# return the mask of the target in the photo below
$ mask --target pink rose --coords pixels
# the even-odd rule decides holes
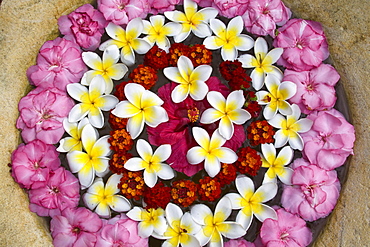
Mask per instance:
[[[105,19],[102,13],[97,10],[90,4],[86,4],[76,9],[76,10],[71,13],[67,15],[61,16],[58,20],[59,29],[62,34],[65,35],[65,38],[74,41],[86,50],[92,51],[97,49],[100,44],[101,37],[104,32],[104,29],[108,23]]]
[[[355,139],[355,131],[353,126],[349,123],[346,120],[340,112],[334,109],[326,111],[314,112],[308,115],[307,118],[313,120],[313,126],[308,132],[300,134],[305,144],[303,151],[304,156],[306,157],[311,164],[315,164],[326,170],[332,170],[342,165],[350,154],[353,154],[353,147]]]
[[[175,9],[175,5],[179,4],[182,0],[149,0],[151,7],[150,13],[155,15],[159,13],[163,13],[166,11],[172,11]]]
[[[16,150],[12,154],[11,160],[12,167],[11,171],[12,175],[15,180],[22,188],[31,189],[36,189],[45,186],[49,178],[49,173],[54,170],[58,169],[60,165],[60,160],[58,156],[59,154],[56,150],[55,145],[46,144],[39,140],[35,140],[27,144],[20,144]]]
[[[284,208],[291,213],[297,214],[307,221],[314,221],[320,218],[326,217],[334,208],[338,199],[340,191],[340,183],[337,177],[336,171],[327,171],[313,164],[311,164],[303,159],[297,159],[292,165],[294,172],[292,178],[292,182],[293,186],[288,186],[284,188],[281,201]]]
[[[282,208],[277,210],[276,209],[278,220],[276,220],[269,218],[264,221],[260,230],[260,234],[261,240],[264,246],[285,247],[287,246],[302,247],[308,246],[312,239],[312,234],[310,230],[306,225],[305,221],[299,217],[286,211]]]
[[[101,229],[102,225],[102,221],[97,214],[92,212],[86,208],[67,208],[62,211],[61,215],[52,217],[50,224],[50,228],[53,239],[53,243],[55,247],[70,247],[74,246],[83,247],[94,247],[97,239],[97,232]]]
[[[229,241],[224,243],[224,247],[255,247],[255,244],[247,241],[246,240],[241,238],[242,239],[237,239],[229,240]]]
[[[107,21],[111,21],[117,25],[125,25],[131,20],[138,17],[145,18],[150,10],[150,0],[98,0],[98,8],[103,14]]]
[[[278,29],[279,33],[273,43],[274,46],[284,48],[284,51],[277,63],[289,69],[292,69],[298,71],[307,71],[319,66],[329,55],[328,46],[321,24],[317,22],[299,19],[291,19],[282,27]]]
[[[66,85],[79,82],[83,75],[87,70],[87,68],[81,57],[81,49],[77,44],[71,41],[59,37],[54,40],[45,42],[41,48],[37,58],[37,64],[28,68],[27,75],[31,83],[32,84],[38,87],[46,88],[50,88],[54,87],[60,89],[58,90],[66,91]]]
[[[334,87],[339,80],[340,76],[336,70],[331,65],[325,64],[321,64],[320,66],[311,70],[307,71],[296,71],[287,69],[284,73],[284,77],[283,81],[291,81],[297,85],[297,91],[295,95],[291,98],[289,100],[290,103],[294,103],[298,105],[303,113],[308,114],[315,110],[324,110],[332,108],[335,104],[336,100],[336,93]]]
[[[276,25],[280,26],[285,24],[289,19],[291,15],[291,11],[284,4],[281,0],[250,0],[247,11],[242,15],[246,29],[250,33],[262,36],[271,35],[269,36],[275,37],[275,33]]]
[[[80,187],[78,179],[69,171],[65,170],[65,167],[61,167],[51,173],[49,180],[47,182],[46,186],[37,189],[33,189],[29,191],[30,204],[29,206],[31,211],[36,213],[40,216],[51,216],[60,215],[62,210],[68,207],[73,208],[77,207],[79,202],[80,196]]]
[[[212,6],[217,8],[222,16],[224,16],[228,18],[232,18],[236,16],[242,16],[248,8],[248,4],[249,0],[214,0],[214,2]]]
[[[22,130],[21,134],[25,143],[27,143],[37,139],[49,144],[56,144],[61,138],[64,133],[63,121],[68,115],[74,104],[73,100],[64,92],[54,88],[46,89],[40,88],[36,88],[20,100],[18,107],[20,114],[19,118],[17,120],[16,127]]]

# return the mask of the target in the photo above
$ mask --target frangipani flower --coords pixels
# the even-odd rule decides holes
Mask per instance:
[[[242,67],[247,68],[255,68],[251,73],[252,82],[252,86],[253,86],[255,90],[260,90],[264,84],[265,78],[267,74],[273,74],[280,78],[282,77],[282,72],[277,67],[272,65],[278,60],[283,52],[283,48],[275,48],[268,52],[268,46],[266,41],[262,37],[258,37],[255,42],[254,47],[254,51],[255,57],[249,54],[244,54],[237,59],[242,63]]]
[[[258,101],[259,105],[265,105],[264,109],[263,114],[266,120],[272,119],[276,115],[278,111],[284,115],[291,115],[292,111],[291,106],[286,100],[294,96],[296,92],[296,85],[289,81],[285,81],[280,83],[280,79],[274,75],[268,74],[265,79],[265,83],[268,91],[258,91],[256,94]]]
[[[149,143],[143,139],[138,139],[136,148],[138,153],[140,157],[135,157],[131,158],[126,162],[124,166],[127,170],[134,171],[144,170],[144,178],[145,184],[151,188],[156,184],[157,180],[157,176],[161,178],[166,180],[174,178],[174,173],[172,169],[169,165],[163,163],[171,154],[171,147],[169,144],[165,144],[158,147],[154,153]]]
[[[83,148],[86,151],[72,151],[67,154],[67,158],[70,169],[72,173],[78,172],[78,175],[80,182],[82,188],[86,188],[90,186],[93,182],[96,175],[100,177],[104,176],[108,172],[109,160],[107,156],[111,153],[110,146],[108,140],[109,136],[104,136],[98,139],[98,132],[91,124],[87,124],[82,130],[81,137]]]
[[[218,130],[221,136],[225,138],[226,140],[230,140],[234,133],[234,124],[242,125],[251,117],[250,113],[244,109],[240,109],[243,107],[245,100],[242,90],[230,92],[226,100],[221,93],[216,91],[212,91],[207,94],[207,99],[210,104],[213,108],[207,109],[202,115],[200,122],[207,124],[213,123],[220,119],[219,127]]]
[[[105,185],[102,178],[96,178],[94,182],[83,196],[84,203],[89,209],[94,210],[100,216],[105,218],[110,217],[111,213],[111,209],[117,212],[125,212],[130,210],[131,206],[130,202],[126,198],[121,195],[115,195],[120,192],[118,185],[123,175],[114,174],[110,176]]]
[[[268,183],[268,181],[275,181],[276,175],[284,184],[291,185],[291,178],[294,171],[290,168],[285,166],[289,164],[293,157],[293,150],[288,146],[286,146],[280,150],[279,154],[276,157],[276,150],[273,144],[261,144],[261,148],[263,156],[262,159],[262,167],[267,168],[268,169],[265,175],[265,179]]]
[[[150,22],[146,20],[143,20],[144,30],[143,28],[143,33],[148,35],[143,39],[146,41],[152,45],[152,46],[156,43],[159,48],[163,50],[168,51],[169,47],[171,46],[170,42],[167,37],[168,36],[174,36],[178,34],[181,30],[182,26],[178,23],[171,22],[169,23],[164,24],[165,22],[165,17],[162,15],[157,15],[149,17],[150,21]]]
[[[197,4],[191,0],[184,0],[184,13],[176,10],[174,11],[167,11],[163,14],[170,20],[174,22],[180,23],[182,27],[181,32],[174,37],[175,43],[180,43],[186,39],[192,31],[198,38],[203,38],[211,35],[211,31],[208,25],[209,20],[215,18],[219,12],[216,9],[208,7],[201,10],[197,12]]]
[[[123,118],[129,118],[127,125],[127,129],[133,139],[137,138],[142,131],[145,123],[151,127],[157,127],[160,123],[168,121],[168,116],[166,111],[161,106],[164,102],[154,93],[146,89],[141,85],[133,83],[130,83],[125,86],[124,90],[127,100],[119,102],[116,107],[112,112],[112,114],[118,117]]]
[[[180,245],[180,243],[182,247],[189,247],[200,246],[198,239],[194,235],[201,231],[201,226],[196,223],[189,212],[183,213],[180,207],[170,202],[166,207],[165,211],[168,224],[168,229],[164,232],[163,236],[155,235],[155,238],[166,239],[162,246],[172,247],[176,247]]]
[[[216,36],[211,36],[206,38],[203,43],[207,49],[215,50],[221,48],[221,55],[224,61],[228,60],[232,61],[236,59],[238,54],[238,50],[242,51],[246,51],[252,48],[254,44],[254,40],[249,36],[241,33],[243,29],[243,21],[240,15],[232,19],[231,19],[227,27],[221,20],[215,19],[210,20],[210,27]]]
[[[118,48],[122,48],[121,53],[121,61],[129,66],[135,64],[135,55],[134,51],[140,54],[145,54],[151,47],[149,43],[142,39],[138,38],[142,32],[144,27],[142,19],[138,17],[130,21],[127,25],[126,30],[115,24],[111,23],[110,22],[106,28],[107,33],[112,39],[105,42],[100,45],[99,50],[105,50],[108,46],[112,45],[116,45]]]
[[[190,164],[198,164],[203,161],[206,161],[204,166],[206,171],[210,177],[215,177],[219,172],[221,168],[220,162],[230,164],[236,161],[238,157],[234,151],[229,148],[223,147],[221,146],[227,141],[219,133],[218,131],[214,131],[210,139],[208,132],[202,128],[198,127],[192,127],[193,134],[195,141],[201,146],[196,146],[190,149],[187,154],[187,158]]]
[[[255,187],[253,181],[248,177],[244,175],[239,175],[236,179],[236,187],[239,193],[230,193],[225,196],[230,199],[233,209],[240,209],[235,221],[240,224],[247,230],[250,226],[253,219],[253,214],[261,222],[268,218],[277,219],[276,213],[274,209],[264,204],[263,203],[268,201],[275,197],[277,193],[278,188],[277,184],[272,182],[264,183],[255,191]]]
[[[153,209],[155,208],[144,209],[140,207],[134,207],[134,208],[130,210],[127,214],[128,217],[133,220],[141,222],[138,225],[138,233],[140,237],[144,238],[148,238],[154,232],[159,235],[163,235],[164,233],[167,229],[167,223],[165,217],[165,211],[161,208]]]
[[[212,67],[208,65],[201,65],[195,68],[189,58],[184,56],[180,56],[177,63],[177,67],[168,67],[163,70],[164,75],[169,79],[179,84],[179,85],[174,88],[171,94],[171,97],[174,103],[179,103],[186,99],[189,94],[195,100],[202,100],[206,95],[208,91],[208,87],[205,82],[208,80],[212,72]]]
[[[195,222],[202,226],[202,230],[197,233],[196,235],[202,247],[208,243],[209,246],[223,246],[223,240],[222,235],[230,239],[235,239],[240,237],[244,235],[246,231],[241,225],[235,222],[226,221],[229,216],[231,215],[232,209],[231,201],[227,197],[223,197],[217,204],[214,213],[212,211],[209,207],[203,204],[197,204],[191,208],[191,214]]]
[[[60,144],[58,148],[57,147],[57,151],[62,152],[68,152],[77,150],[82,152],[82,148],[81,135],[83,127],[89,124],[89,120],[87,118],[83,118],[80,122],[69,122],[67,118],[63,120],[63,126],[65,130],[70,136],[71,137],[66,137],[60,140]]]
[[[102,111],[108,111],[115,107],[118,102],[118,100],[115,96],[111,95],[103,95],[105,91],[105,81],[101,75],[96,75],[92,80],[90,85],[88,89],[84,86],[78,83],[75,83],[67,85],[67,90],[69,95],[74,99],[82,103],[77,104],[73,107],[69,113],[68,121],[75,122],[79,121],[86,116],[88,116],[89,121],[94,127],[99,128],[103,127],[104,123],[104,117]]]
[[[81,80],[81,84],[88,86],[96,75],[101,75],[106,83],[105,88],[105,94],[110,94],[113,89],[113,83],[112,79],[117,80],[122,79],[128,70],[127,66],[122,63],[117,63],[120,57],[119,49],[116,45],[112,45],[107,47],[104,51],[102,59],[99,56],[99,55],[93,52],[82,52],[82,58],[85,64],[89,66],[92,70],[86,72]]]
[[[313,123],[313,121],[307,118],[300,119],[301,112],[299,106],[295,104],[291,106],[292,110],[292,114],[285,117],[280,114],[275,115],[272,119],[268,121],[270,125],[276,128],[281,129],[276,132],[274,137],[275,139],[275,147],[279,148],[285,145],[289,140],[289,145],[294,149],[303,150],[304,144],[303,140],[299,133],[303,133],[309,131]]]

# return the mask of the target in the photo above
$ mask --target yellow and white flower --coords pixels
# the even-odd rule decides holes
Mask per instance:
[[[74,99],[82,103],[80,103],[75,105],[71,110],[67,119],[71,122],[77,122],[86,116],[88,116],[89,121],[94,127],[99,128],[103,127],[104,123],[104,117],[102,111],[108,111],[115,107],[118,102],[118,100],[115,96],[111,95],[103,95],[105,91],[105,81],[101,75],[96,75],[92,80],[90,85],[88,89],[84,86],[78,83],[72,83],[67,85],[67,90],[69,95]]]
[[[151,188],[154,187],[157,181],[157,176],[161,178],[166,180],[174,178],[174,172],[172,168],[168,165],[162,162],[168,159],[171,154],[171,145],[167,144],[162,145],[158,147],[154,153],[149,143],[143,139],[138,139],[136,148],[138,153],[140,157],[135,157],[131,158],[124,164],[124,168],[131,171],[135,171],[144,170],[144,180],[146,185]]]
[[[275,48],[268,52],[268,46],[266,41],[262,37],[258,37],[255,42],[254,47],[254,51],[255,57],[249,54],[242,55],[237,59],[242,63],[242,67],[247,68],[255,68],[251,73],[252,85],[256,91],[262,88],[267,74],[273,74],[278,77],[282,77],[282,73],[280,69],[273,65],[280,57],[283,52],[283,48]]]
[[[277,184],[271,182],[262,184],[256,191],[252,179],[244,175],[238,175],[235,182],[238,193],[231,193],[224,195],[231,200],[232,208],[233,209],[241,210],[237,213],[236,222],[242,225],[246,231],[248,230],[251,224],[253,219],[253,215],[261,222],[268,218],[277,219],[276,211],[272,208],[264,204],[263,203],[268,201],[275,197],[277,193],[278,188]]]
[[[299,133],[303,133],[308,131],[312,128],[313,121],[307,118],[300,119],[301,113],[299,106],[295,104],[292,105],[292,114],[286,116],[286,118],[280,114],[278,114],[267,122],[271,125],[279,130],[275,134],[274,139],[275,137],[275,147],[279,148],[283,146],[289,142],[290,147],[293,149],[297,149],[301,151],[303,150],[304,144],[303,140]]]
[[[266,105],[263,111],[263,115],[267,121],[268,120],[271,119],[279,112],[284,115],[288,115],[292,114],[292,110],[291,105],[286,101],[294,96],[297,90],[297,86],[292,82],[288,81],[280,82],[282,80],[272,74],[268,74],[265,80],[265,84],[268,91],[258,91],[256,94],[259,105]]]
[[[166,231],[168,226],[165,217],[165,211],[161,208],[153,209],[155,208],[144,209],[140,207],[135,207],[128,212],[127,211],[127,216],[133,220],[140,222],[138,225],[138,232],[139,236],[143,238],[147,238],[154,233],[155,234],[159,235],[163,235],[165,231]]]
[[[169,49],[171,45],[169,40],[166,36],[174,36],[181,32],[182,27],[179,23],[171,22],[165,24],[165,17],[162,15],[154,15],[156,16],[152,16],[148,19],[151,21],[143,20],[144,29],[143,30],[143,34],[147,34],[147,36],[143,39],[153,46],[156,43],[159,48],[168,52]]]
[[[192,131],[195,141],[201,146],[196,146],[187,151],[187,159],[190,164],[198,164],[205,160],[204,165],[206,171],[210,177],[215,177],[219,172],[221,168],[220,162],[230,164],[236,161],[238,157],[234,151],[228,148],[222,146],[227,140],[221,136],[217,130],[213,133],[210,139],[208,132],[202,128],[198,127],[193,127]]]
[[[191,214],[194,221],[202,226],[202,230],[197,233],[196,236],[202,246],[208,245],[209,246],[223,246],[223,236],[233,240],[242,236],[246,233],[245,229],[241,225],[236,222],[226,221],[229,216],[231,215],[232,209],[231,201],[227,197],[223,197],[216,206],[214,213],[212,213],[211,209],[207,206],[203,204],[199,204],[195,205],[191,208]]]
[[[144,26],[141,18],[137,18],[133,19],[126,25],[126,30],[119,26],[110,22],[106,28],[106,32],[112,39],[108,40],[100,45],[99,49],[103,51],[110,45],[115,45],[119,48],[122,48],[121,53],[121,61],[129,66],[135,64],[135,51],[139,54],[145,54],[152,46],[146,41],[140,38],[138,38],[142,33]]]
[[[143,130],[145,123],[151,127],[157,127],[160,123],[168,121],[168,117],[167,113],[163,107],[161,106],[164,102],[154,93],[146,89],[141,85],[133,83],[130,83],[125,86],[124,91],[127,100],[119,102],[116,107],[112,112],[115,116],[122,118],[129,118],[127,125],[127,129],[133,139],[137,138]]]
[[[212,91],[207,94],[207,99],[210,104],[213,108],[206,109],[201,117],[200,122],[207,124],[213,123],[220,120],[218,131],[226,140],[230,140],[233,135],[234,131],[234,124],[240,125],[245,123],[251,116],[249,112],[244,109],[240,109],[243,107],[245,99],[242,90],[230,92],[226,100],[221,93],[216,91]]]
[[[174,82],[179,84],[172,90],[171,97],[173,102],[177,103],[181,102],[186,99],[189,94],[195,100],[201,100],[205,97],[208,92],[208,87],[206,83],[205,83],[209,78],[212,72],[212,67],[208,65],[203,65],[197,66],[194,70],[194,67],[191,61],[188,57],[184,56],[180,56],[177,63],[177,67],[168,67],[163,70],[164,75],[170,80]]]
[[[94,182],[83,196],[83,200],[85,204],[90,210],[94,210],[101,217],[108,218],[111,214],[111,210],[118,212],[125,212],[131,209],[131,204],[126,198],[121,195],[117,195],[120,191],[118,185],[122,176],[117,174],[111,175],[104,186],[103,178],[96,178]]]
[[[210,20],[210,27],[213,32],[216,36],[211,36],[206,38],[203,43],[207,49],[215,50],[221,48],[221,56],[224,61],[229,60],[233,61],[237,58],[238,54],[238,50],[242,51],[246,51],[252,48],[254,44],[254,40],[249,36],[241,33],[244,27],[242,17],[238,16],[230,20],[227,27],[221,20],[215,19]]]
[[[105,90],[104,94],[110,94],[113,89],[113,83],[112,79],[117,80],[122,79],[128,70],[127,66],[122,63],[118,63],[120,56],[119,50],[116,45],[112,45],[107,47],[104,51],[102,60],[99,55],[93,52],[82,52],[82,58],[86,65],[90,67],[92,70],[87,71],[83,76],[81,80],[81,84],[88,86],[96,75],[101,75],[106,83]]]
[[[82,130],[81,137],[82,144],[84,151],[72,151],[67,154],[67,158],[70,169],[72,173],[78,173],[78,176],[82,189],[88,188],[93,183],[95,176],[102,177],[106,175],[109,171],[109,160],[108,156],[109,156],[111,152],[110,147],[108,140],[109,136],[104,136],[100,138],[97,131],[91,124],[87,124]]]
[[[293,169],[286,167],[291,161],[293,157],[293,150],[288,146],[286,146],[280,150],[279,154],[276,157],[276,150],[273,144],[261,144],[261,148],[263,156],[262,159],[262,167],[268,168],[266,172],[264,182],[276,182],[276,177],[278,177],[283,184],[291,185],[291,178],[293,173]]]
[[[184,0],[184,13],[180,11],[174,10],[176,11],[167,11],[163,14],[170,20],[177,23],[180,23],[182,27],[181,32],[174,37],[175,43],[180,43],[186,39],[192,31],[198,38],[204,38],[211,35],[212,33],[208,25],[209,20],[215,18],[219,12],[215,9],[210,7],[204,8],[199,11],[197,11],[198,6],[194,1],[190,0]]]
[[[83,127],[89,123],[89,121],[87,118],[83,118],[80,122],[69,122],[67,118],[66,117],[63,121],[63,126],[65,130],[70,136],[71,137],[66,137],[60,140],[60,144],[58,148],[57,149],[58,152],[67,152],[76,151],[74,150],[82,151],[82,146],[81,135]]]

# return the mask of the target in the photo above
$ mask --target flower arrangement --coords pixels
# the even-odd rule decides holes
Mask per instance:
[[[319,23],[300,19],[290,19],[290,10],[279,0],[226,1],[222,0],[183,0],[182,6],[176,7],[181,1],[162,1],[98,0],[96,9],[87,3],[57,21],[62,37],[45,43],[40,50],[36,64],[28,69],[27,76],[35,88],[19,102],[19,117],[17,123],[24,141],[12,154],[12,176],[29,194],[31,211],[51,218],[50,228],[54,246],[113,246],[118,245],[147,246],[160,240],[163,246],[308,246],[312,241],[312,231],[308,223],[327,217],[333,209],[339,196],[340,184],[336,171],[352,153],[355,136],[353,127],[334,106],[336,101],[335,86],[340,76],[333,67],[325,62],[329,55],[325,35]]]

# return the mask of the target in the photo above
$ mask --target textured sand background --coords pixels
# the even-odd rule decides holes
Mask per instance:
[[[369,246],[370,240],[370,213],[369,190],[370,164],[369,160],[370,118],[370,79],[370,0],[283,0],[297,17],[318,21],[323,24],[327,37],[333,61],[335,66],[341,75],[341,80],[347,95],[353,123],[356,129],[357,139],[354,150],[356,155],[351,159],[348,178],[343,188],[339,202],[331,217],[325,230],[318,240],[315,246],[321,246],[336,247]],[[28,210],[28,200],[26,195],[14,182],[9,173],[10,154],[20,142],[19,132],[15,128],[14,124],[18,116],[17,103],[26,93],[29,88],[25,73],[27,68],[35,63],[35,59],[39,49],[44,42],[54,38],[58,35],[57,20],[60,15],[67,14],[79,6],[92,1],[80,0],[0,0],[0,127],[0,174],[1,178],[0,189],[0,246],[22,247],[27,246],[37,247],[52,246],[48,229],[43,220]]]

